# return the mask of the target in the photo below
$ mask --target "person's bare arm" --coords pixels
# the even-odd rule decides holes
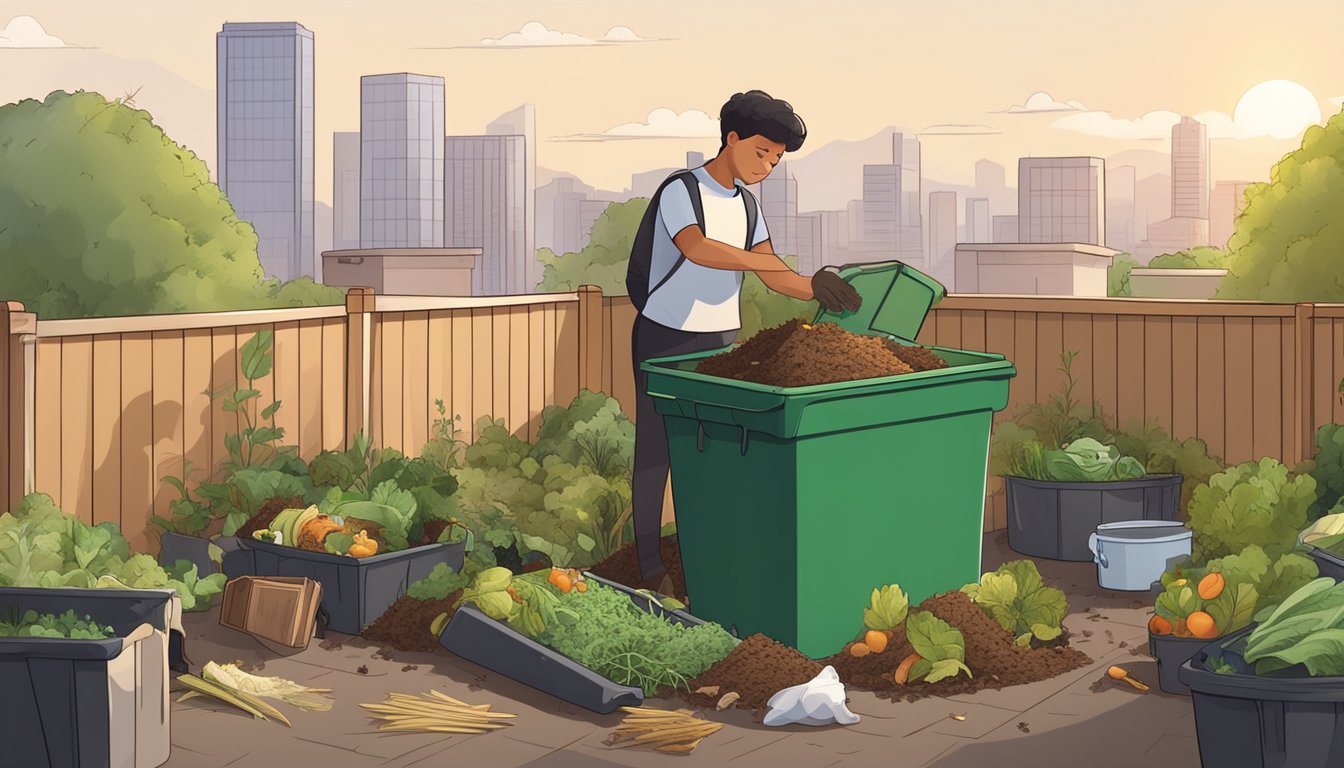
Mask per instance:
[[[811,280],[791,270],[785,271],[755,272],[766,287],[778,293],[810,302],[814,297]],[[777,259],[769,240],[765,240],[753,247],[751,252],[759,254],[769,254]]]
[[[693,263],[710,268],[754,272],[760,275],[764,273],[796,273],[771,252],[747,251],[707,238],[698,226],[692,225],[684,228],[673,237],[674,243],[683,255]]]

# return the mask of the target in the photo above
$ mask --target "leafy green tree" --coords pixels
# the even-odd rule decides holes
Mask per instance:
[[[1270,182],[1253,185],[1246,190],[1247,206],[1236,222],[1235,231],[1227,246],[1231,254],[1228,277],[1221,284],[1216,298],[1284,302],[1344,302],[1344,273],[1340,269],[1340,254],[1344,252],[1344,218],[1338,214],[1344,207],[1344,110],[1322,126],[1311,126],[1304,134],[1300,148],[1288,154],[1272,168]]]
[[[1114,257],[1111,265],[1108,269],[1108,296],[1115,297],[1132,297],[1130,285],[1129,274],[1132,269],[1141,266],[1138,261],[1126,253],[1120,253]]]
[[[625,278],[628,260],[634,237],[649,202],[646,198],[635,198],[625,202],[611,203],[594,224],[589,244],[579,252],[559,255],[548,249],[540,249],[538,257],[544,265],[543,279],[538,288],[539,292],[573,292],[583,285],[597,285],[608,295],[626,295]],[[742,329],[737,338],[746,339],[763,328],[781,324],[789,319],[814,315],[817,305],[812,302],[802,302],[771,291],[753,274],[746,274],[741,297]],[[797,259],[785,256],[785,262],[797,269]]]
[[[342,302],[343,292],[304,280],[287,284],[265,279],[257,254],[257,237],[251,225],[240,220],[218,186],[210,181],[206,165],[191,151],[171,141],[145,112],[120,99],[110,101],[96,93],[55,91],[43,101],[27,100],[0,108],[0,292],[46,318],[246,309]]]
[[[594,285],[600,287],[606,295],[626,295],[625,278],[628,260],[635,235],[649,202],[647,198],[634,198],[628,201],[610,204],[593,224],[589,244],[577,253],[558,255],[549,249],[541,249],[537,255],[544,265],[543,279],[538,288],[538,292],[568,292],[577,290],[581,285]]]
[[[1148,266],[1152,268],[1177,269],[1221,269],[1227,267],[1229,253],[1221,248],[1209,246],[1198,246],[1187,250],[1169,254],[1164,254],[1153,258]]]

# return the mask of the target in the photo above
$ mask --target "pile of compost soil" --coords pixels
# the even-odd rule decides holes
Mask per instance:
[[[698,373],[779,387],[810,386],[905,374],[946,366],[946,362],[922,348],[906,347],[877,337],[853,334],[832,323],[809,325],[798,319],[793,319],[779,326],[765,329],[732,350],[704,359],[697,367]]]
[[[250,539],[255,532],[261,530],[266,530],[283,509],[303,509],[309,506],[301,497],[273,497],[262,504],[257,513],[250,518],[237,532],[236,536]]]
[[[726,657],[689,682],[688,701],[697,706],[714,707],[722,695],[735,691],[741,696],[736,705],[739,709],[764,709],[772,696],[783,689],[808,682],[820,673],[824,665],[807,657],[798,651],[758,633],[747,637]],[[694,693],[703,687],[718,687],[717,695]]]
[[[364,638],[405,652],[433,652],[440,648],[438,638],[431,633],[431,625],[438,616],[444,613],[452,614],[454,604],[463,593],[459,589],[441,600],[421,600],[403,595],[381,616],[361,633]]]
[[[962,676],[932,684],[917,682],[899,686],[894,683],[895,668],[914,650],[906,639],[903,626],[889,634],[891,639],[884,653],[855,658],[849,653],[849,646],[822,663],[833,665],[848,689],[869,690],[888,697],[914,700],[932,695],[944,696],[968,693],[987,688],[997,689],[1049,679],[1089,664],[1092,660],[1082,652],[1058,643],[1043,647],[1019,647],[1014,644],[1014,637],[963,593],[954,591],[930,597],[911,611],[928,611],[962,631],[966,649],[965,663],[972,670],[973,678]]]
[[[642,581],[635,544],[631,543],[623,546],[605,560],[585,570],[604,579],[636,589]],[[671,596],[686,602],[686,592],[678,542],[675,537],[665,537],[661,539],[660,553],[664,564],[678,594]]]

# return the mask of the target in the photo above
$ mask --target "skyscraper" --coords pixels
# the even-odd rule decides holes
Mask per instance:
[[[333,136],[333,250],[347,250],[360,248],[360,162],[361,149],[360,132],[335,132]]]
[[[445,226],[444,243],[445,247],[478,247],[483,249],[481,267],[473,272],[474,295],[522,294],[531,292],[536,285],[529,286],[529,257],[526,251],[524,194],[526,171],[525,139],[520,136],[449,136],[445,140]]]
[[[217,114],[218,182],[241,219],[251,222],[258,235],[258,252],[265,274],[286,280],[315,275],[314,230],[314,40],[312,32],[295,22],[277,23],[226,23],[217,35]]]
[[[965,221],[965,240],[969,243],[988,243],[993,242],[992,237],[989,198],[970,198],[966,200]]]
[[[1220,181],[1215,184],[1210,205],[1210,244],[1215,247],[1226,248],[1228,241],[1235,230],[1235,221],[1246,208],[1246,191],[1254,182],[1236,181]]]
[[[930,274],[948,286],[952,286],[955,268],[954,259],[957,240],[957,196],[955,191],[936,191],[929,194],[929,236],[928,265]]]
[[[401,73],[361,77],[360,248],[443,248],[444,226],[444,78],[436,76]]]
[[[789,171],[787,162],[780,162],[769,176],[760,183],[759,201],[760,205],[760,214],[764,216],[769,233],[772,247],[775,253],[783,255],[799,255],[797,237],[797,181]]]
[[[897,132],[892,135],[893,156],[891,165],[864,165],[863,210],[863,238],[865,250],[876,252],[879,258],[898,258],[914,266],[924,264],[921,204],[920,146],[917,138]]]
[[[1172,218],[1209,219],[1209,180],[1206,129],[1203,124],[1188,117],[1182,117],[1179,123],[1172,127],[1171,167],[1172,171]]]
[[[1107,168],[1106,191],[1106,231],[1107,247],[1130,253],[1138,239],[1136,228],[1136,168],[1130,165]]]
[[[1105,241],[1105,162],[1099,157],[1047,157],[1043,158],[1020,158],[1018,172],[1018,240],[1024,243],[1077,243],[1103,245]]]
[[[525,266],[526,292],[531,293],[541,281],[543,268],[536,256],[536,190],[537,184],[535,107],[531,104],[525,104],[501,116],[487,126],[486,134],[496,136],[520,136],[524,139],[526,160],[524,188],[521,195],[524,206],[524,250],[529,256]]]

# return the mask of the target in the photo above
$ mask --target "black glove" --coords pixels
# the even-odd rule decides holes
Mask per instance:
[[[811,283],[815,298],[826,311],[836,313],[845,311],[854,312],[860,308],[862,299],[858,292],[835,272],[823,269],[816,272],[811,279]]]

